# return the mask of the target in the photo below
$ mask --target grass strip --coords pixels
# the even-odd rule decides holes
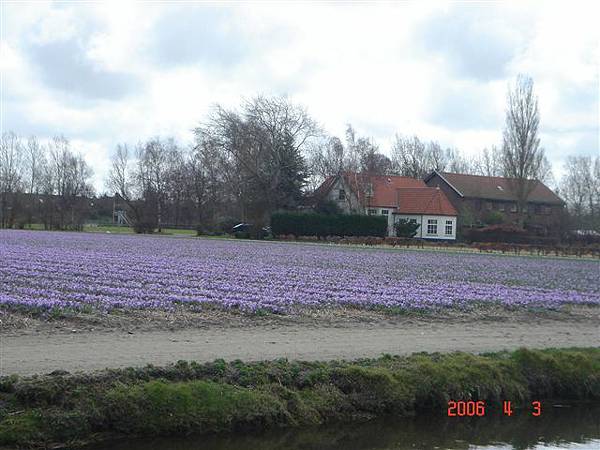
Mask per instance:
[[[87,374],[59,372],[41,376],[0,378],[0,446],[21,447],[45,447],[59,443],[75,446],[82,443],[118,436],[157,436],[310,425],[387,416],[445,414],[448,400],[482,400],[491,405],[510,399],[517,408],[532,400],[600,401],[600,348],[571,348],[573,349],[521,350],[477,355],[464,353],[438,354],[420,353],[405,357],[385,355],[379,358],[350,361],[306,362],[279,360],[252,363],[216,361],[204,364],[181,361],[171,366],[106,370]]]

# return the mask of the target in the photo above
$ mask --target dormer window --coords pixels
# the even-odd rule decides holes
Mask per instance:
[[[498,185],[497,184],[497,189],[501,191],[505,190],[504,189],[502,186]]]

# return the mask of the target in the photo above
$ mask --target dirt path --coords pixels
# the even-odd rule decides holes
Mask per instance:
[[[305,360],[350,359],[362,357],[377,357],[383,353],[402,354],[423,351],[455,351],[482,352],[517,348],[523,346],[534,348],[578,346],[600,346],[600,326],[597,321],[561,322],[554,320],[539,320],[534,322],[433,323],[422,321],[406,324],[357,324],[342,327],[285,325],[255,326],[244,328],[194,328],[171,331],[160,330],[129,333],[118,330],[108,331],[67,333],[63,331],[4,335],[0,346],[2,374],[22,374],[46,373],[56,370],[81,371],[128,366],[141,366],[146,364],[163,365],[181,360],[211,361],[217,358],[229,360],[240,359],[247,361],[284,357]]]

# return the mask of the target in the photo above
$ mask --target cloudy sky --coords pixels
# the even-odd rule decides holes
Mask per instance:
[[[117,142],[134,143],[156,135],[174,135],[183,143],[192,142],[191,130],[216,102],[231,107],[256,94],[285,95],[307,107],[312,116],[331,134],[342,136],[347,123],[352,123],[360,134],[372,136],[387,153],[395,133],[418,136],[460,149],[469,156],[501,141],[507,87],[520,72],[533,76],[541,110],[541,139],[558,178],[566,155],[597,155],[599,151],[599,2],[391,3],[235,3],[225,4],[182,2],[3,2],[0,66],[2,74],[1,131],[12,130],[22,135],[34,134],[43,139],[63,133],[95,169],[95,185],[102,192],[111,154]]]

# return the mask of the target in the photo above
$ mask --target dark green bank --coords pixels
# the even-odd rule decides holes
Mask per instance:
[[[253,363],[215,361],[207,364],[180,362],[171,366],[109,370],[88,374],[57,373],[29,378],[7,377],[0,379],[0,445],[7,447],[43,446],[65,443],[71,447],[95,441],[126,437],[232,434],[289,428],[303,429],[383,418],[439,418],[447,415],[448,400],[485,400],[488,415],[501,415],[502,402],[509,399],[516,411],[527,413],[534,399],[546,404],[560,402],[600,402],[600,348],[577,349],[521,350],[476,356],[464,353],[442,354],[417,354],[407,357],[384,356],[380,358],[353,361],[309,362],[274,361]]]

